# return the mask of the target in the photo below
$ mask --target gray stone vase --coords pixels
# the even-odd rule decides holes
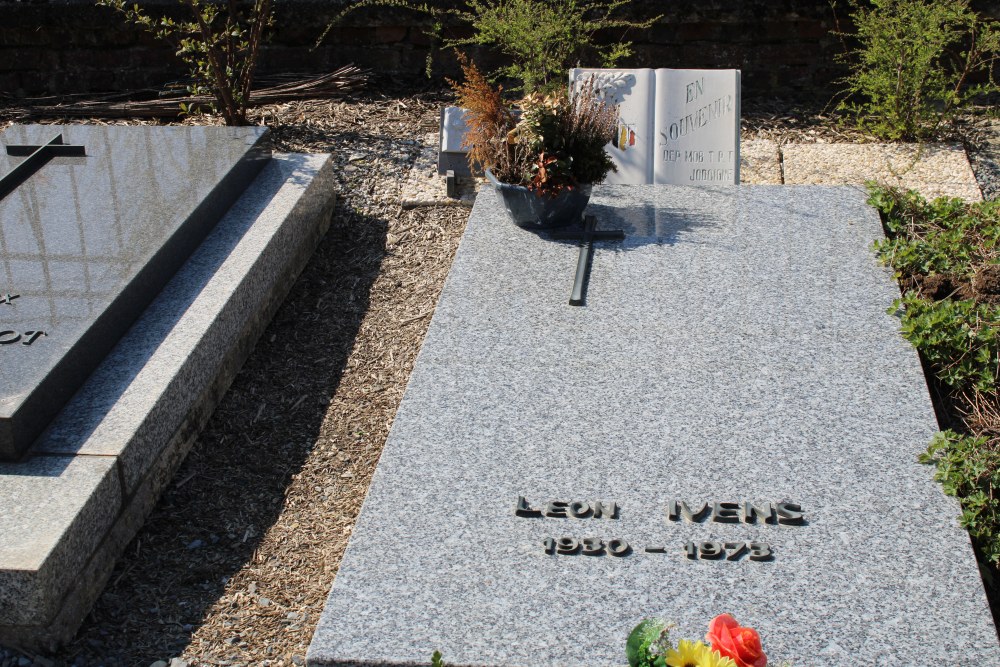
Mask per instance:
[[[528,229],[546,229],[567,226],[579,221],[590,199],[592,188],[591,184],[582,185],[576,188],[563,190],[559,195],[552,197],[540,195],[524,186],[502,183],[487,169],[484,174],[499,193],[508,214],[517,226]]]

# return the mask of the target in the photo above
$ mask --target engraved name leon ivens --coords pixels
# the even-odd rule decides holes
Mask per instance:
[[[700,523],[710,518],[712,522],[755,524],[759,522],[772,525],[806,525],[805,517],[800,504],[787,501],[765,503],[720,501],[689,505],[686,501],[671,500],[668,504],[666,513],[668,522],[685,521],[691,523]],[[641,551],[647,554],[667,554],[673,551],[685,554],[688,560],[705,560],[738,561],[744,558],[756,562],[767,562],[774,559],[772,543],[756,541],[710,541],[686,541],[680,549],[672,549],[663,544],[647,544]],[[515,515],[526,518],[595,519],[619,519],[618,503],[599,500],[554,500],[533,504],[523,496],[518,496],[515,508]],[[545,538],[542,543],[544,554],[556,556],[611,556],[620,558],[636,553],[626,540],[618,538],[563,536]]]

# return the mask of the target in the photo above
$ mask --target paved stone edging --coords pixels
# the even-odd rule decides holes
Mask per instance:
[[[749,185],[766,185],[786,184],[861,185],[868,181],[917,191],[929,198],[944,196],[957,197],[970,201],[982,201],[983,194],[964,147],[957,143],[911,144],[787,144],[782,146],[770,139],[741,141],[741,183]],[[461,199],[448,198],[444,177],[437,175],[437,133],[425,136],[422,142],[423,148],[406,178],[401,193],[402,207],[453,205],[471,206],[475,199],[475,182],[464,182]]]

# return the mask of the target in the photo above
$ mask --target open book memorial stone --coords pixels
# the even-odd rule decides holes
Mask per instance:
[[[619,105],[621,118],[616,136],[607,149],[618,167],[618,172],[609,174],[606,180],[608,184],[671,184],[686,185],[739,183],[740,105],[740,72],[735,70],[661,69],[574,69],[569,73],[572,86],[593,85],[608,99]]]

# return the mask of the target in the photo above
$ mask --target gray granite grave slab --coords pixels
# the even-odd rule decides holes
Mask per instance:
[[[48,649],[70,638],[102,589],[114,563],[146,517],[327,228],[334,203],[334,174],[328,155],[277,155],[256,179],[31,448],[22,462],[0,464],[0,642]]]
[[[726,612],[759,631],[772,663],[820,666],[1000,664],[1000,648],[967,534],[957,523],[958,507],[932,479],[933,469],[916,462],[937,427],[919,360],[886,310],[899,293],[889,271],[877,264],[869,245],[882,234],[879,221],[860,190],[846,187],[732,186],[602,186],[590,203],[603,228],[625,228],[625,243],[597,243],[585,307],[568,307],[577,249],[514,227],[491,190],[481,191],[309,651],[309,665],[421,665],[440,649],[446,664],[509,667],[623,665],[625,636],[642,617],[659,616],[677,624],[674,638],[701,639],[714,615]],[[798,502],[806,525],[669,521],[666,510],[672,501]],[[536,506],[552,500],[613,501],[620,507],[618,519],[522,518],[513,512],[520,495]],[[769,562],[688,559],[683,545],[710,540],[768,542],[775,556]],[[626,540],[633,550],[625,557],[545,554],[543,539],[564,537]]]
[[[61,133],[64,143],[85,147],[86,157],[56,157],[45,164],[0,201],[0,309],[0,354],[0,460],[19,457],[131,324],[263,167],[270,152],[264,146],[265,128],[71,126],[13,126],[0,135],[0,145],[42,145]],[[25,159],[0,148],[0,174],[5,174]]]

